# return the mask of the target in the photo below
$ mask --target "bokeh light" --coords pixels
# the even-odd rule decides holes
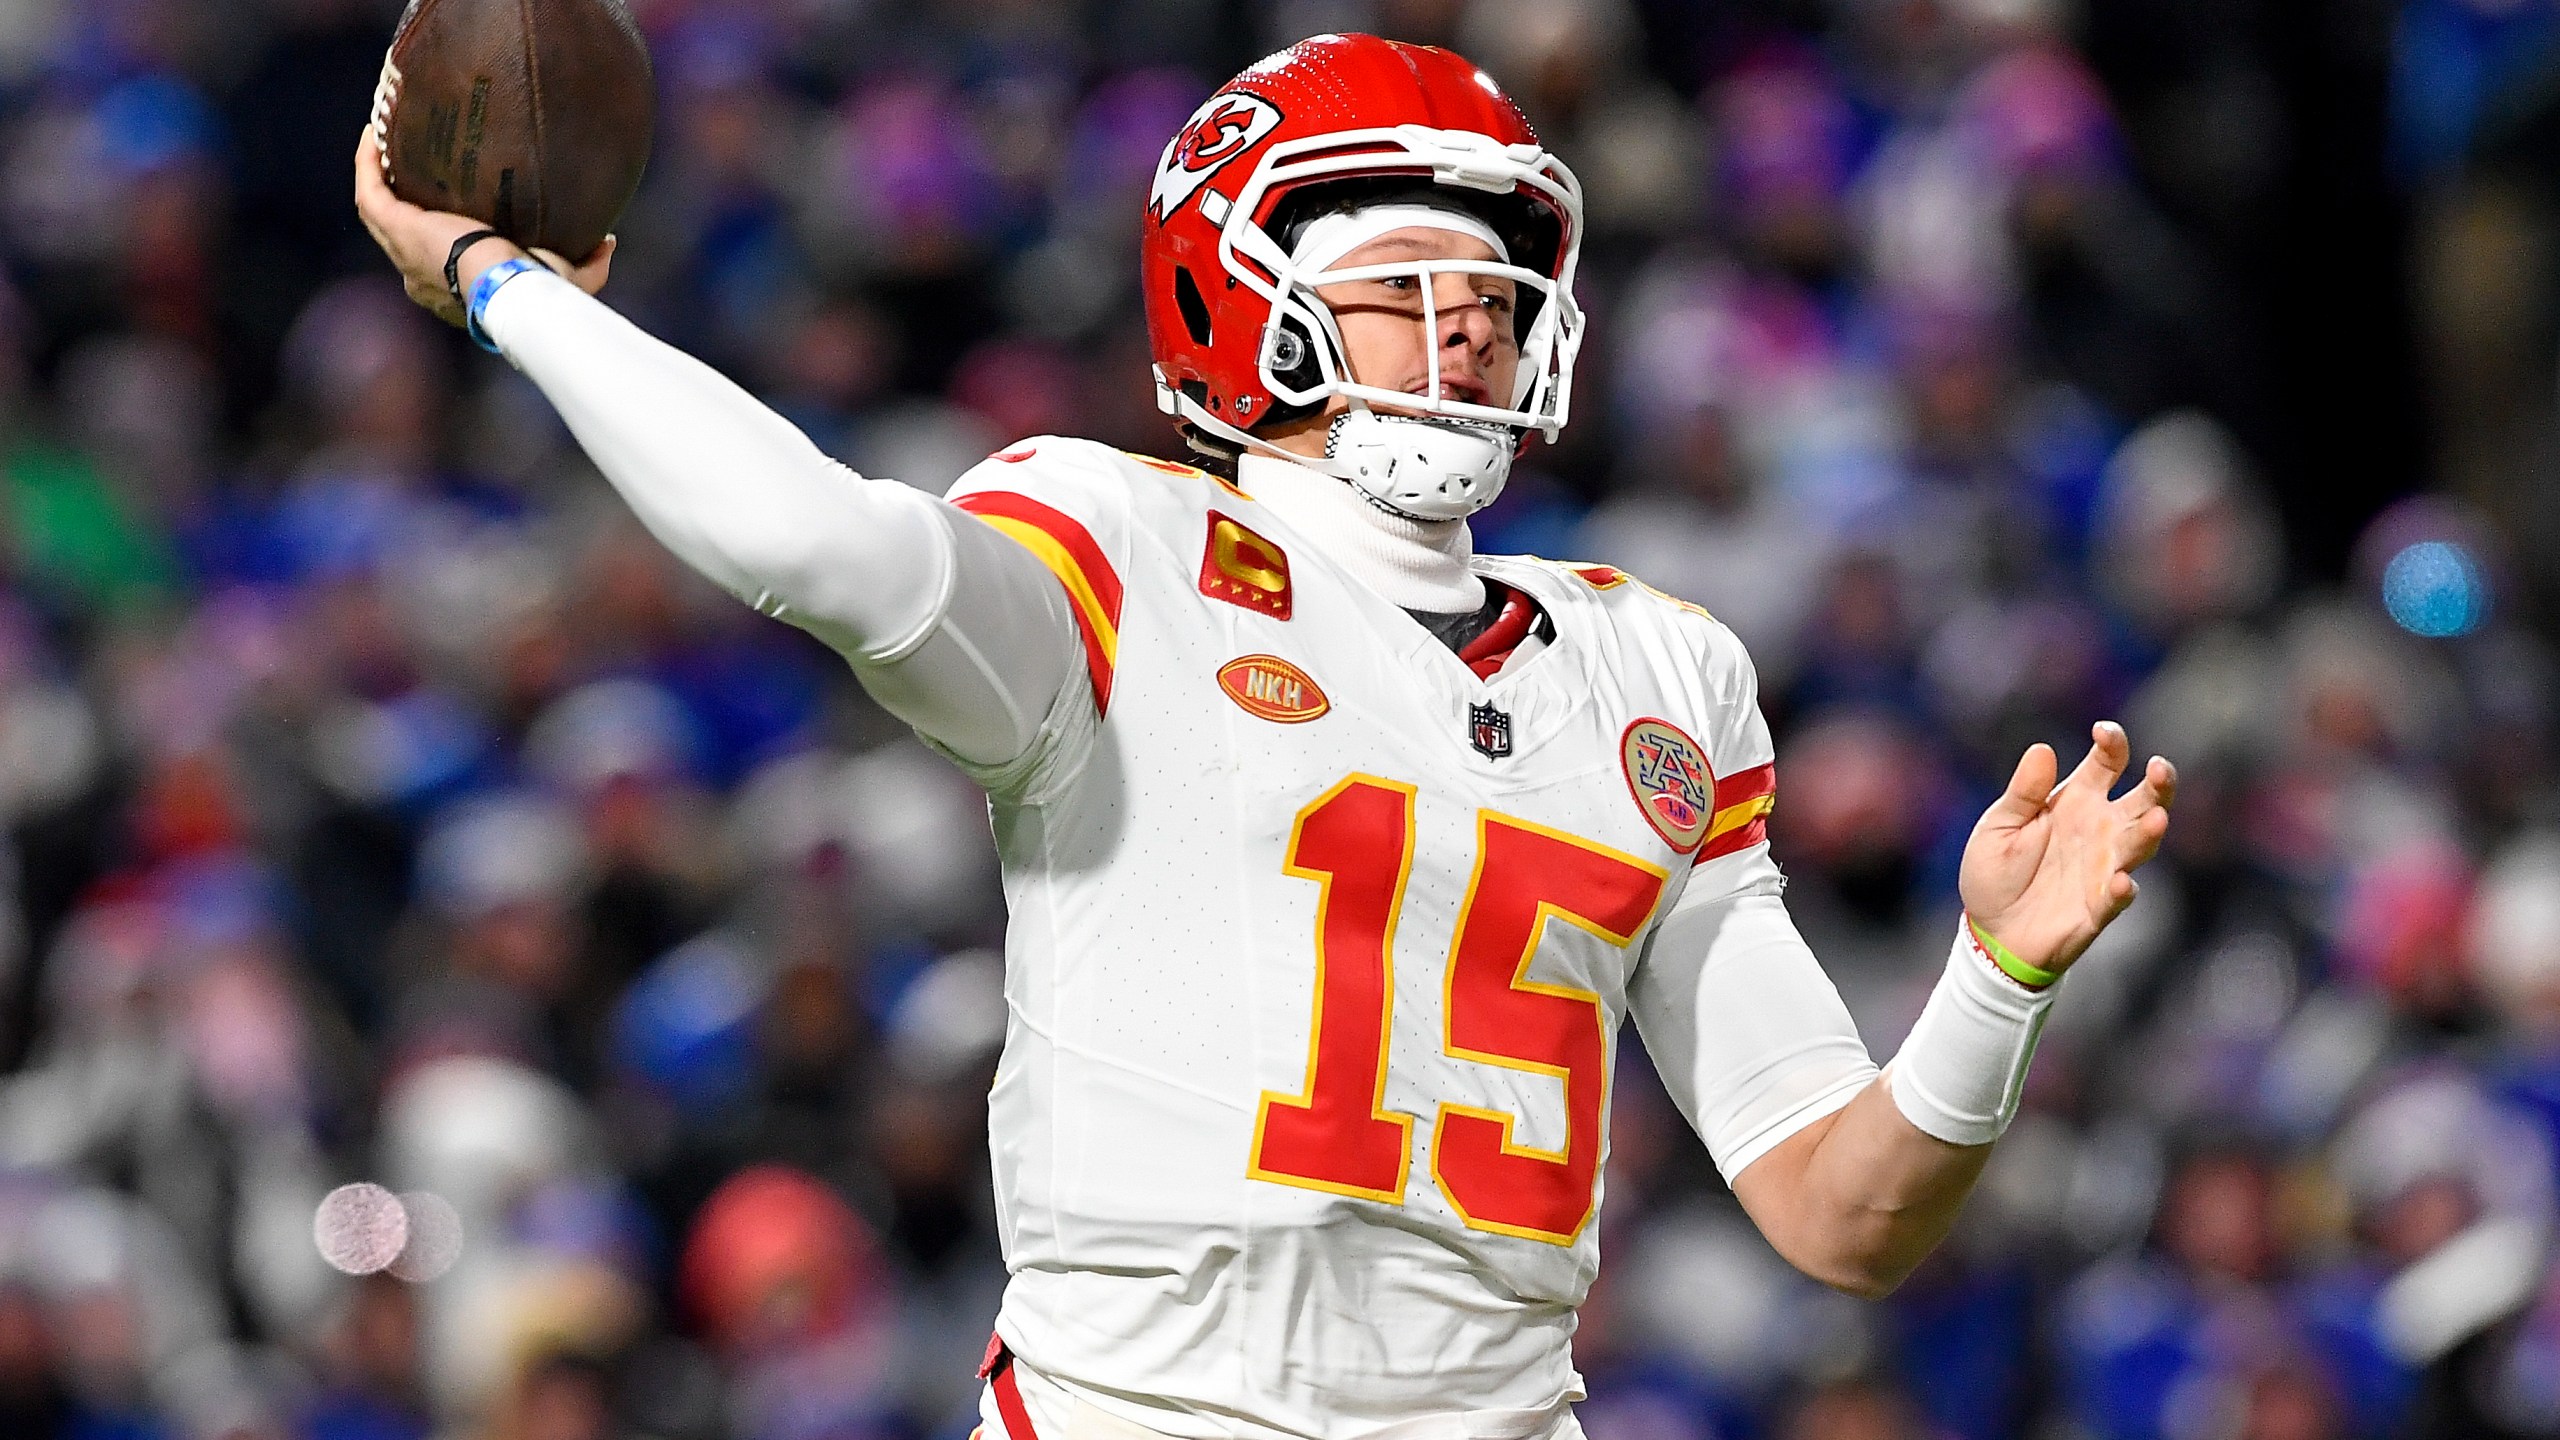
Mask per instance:
[[[460,1256],[464,1242],[464,1226],[454,1206],[438,1194],[425,1191],[410,1191],[397,1196],[406,1218],[406,1240],[397,1257],[388,1264],[389,1271],[400,1280],[421,1284],[435,1280],[447,1272]]]
[[[2411,633],[2430,638],[2449,638],[2471,633],[2486,619],[2490,606],[2490,592],[2485,570],[2464,545],[2443,539],[2413,542],[2395,553],[2384,569],[2381,585],[2383,603],[2392,620]]]
[[[374,1274],[393,1264],[406,1246],[409,1238],[409,1216],[399,1197],[380,1185],[360,1181],[338,1187],[322,1199],[314,1218],[314,1239],[323,1258],[334,1268],[350,1275]]]

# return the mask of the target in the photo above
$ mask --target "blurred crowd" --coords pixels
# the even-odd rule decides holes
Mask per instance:
[[[1953,1241],[1890,1302],[1860,1305],[1794,1277],[1754,1235],[1628,1040],[1603,1225],[1607,1265],[1579,1339],[1592,1440],[2353,1440],[2560,1435],[2560,813],[2554,806],[2552,217],[2549,0],[2298,7],[2061,0],[639,0],[659,71],[661,132],[608,298],[744,382],[858,469],[937,489],[1005,441],[1054,430],[1175,454],[1149,390],[1133,263],[1144,188],[1164,142],[1218,79],[1278,43],[1337,27],[1454,44],[1507,82],[1591,194],[1581,405],[1480,526],[1479,547],[1616,563],[1725,617],[1757,656],[1783,778],[1773,833],[1797,915],[1880,1056],[1895,1048],[1944,959],[1962,839],[2021,747],[2115,713],[2186,776],[2167,852],[2059,1004],[2025,1106]],[[1001,914],[981,798],[864,699],[831,655],[687,576],[622,511],[529,386],[409,306],[350,218],[346,166],[397,6],[386,0],[0,0],[0,1435],[88,1440],[960,1440],[1002,1278],[985,1172],[984,1091],[1002,1029]],[[2380,199],[2324,245],[2275,217],[2361,163]],[[2308,395],[2297,376],[2374,353],[2403,355],[2409,383]],[[408,1196],[387,1230],[347,1230],[323,1198],[359,1180]],[[2296,271],[2337,292],[2316,314],[2284,299]]]

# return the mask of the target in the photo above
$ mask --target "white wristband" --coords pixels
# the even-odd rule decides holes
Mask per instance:
[[[1895,1105],[1913,1125],[1933,1137],[1958,1145],[1989,1144],[2006,1130],[2018,1106],[2027,1072],[2058,985],[2033,990],[2004,975],[1961,920],[1948,967],[1887,1072]]]

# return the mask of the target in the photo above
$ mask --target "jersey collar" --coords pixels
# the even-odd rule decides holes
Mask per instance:
[[[1238,457],[1238,484],[1357,580],[1400,609],[1448,614],[1474,612],[1485,604],[1483,581],[1472,571],[1473,538],[1465,520],[1416,521],[1379,510],[1339,479],[1276,457],[1249,453]]]

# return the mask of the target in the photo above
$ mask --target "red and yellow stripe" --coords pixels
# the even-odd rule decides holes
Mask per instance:
[[[1739,852],[1765,840],[1766,818],[1775,805],[1776,778],[1773,762],[1718,780],[1714,788],[1715,811],[1696,859],[1703,861]]]
[[[1066,590],[1083,640],[1098,713],[1107,711],[1115,665],[1124,590],[1118,575],[1084,526],[1064,513],[1019,494],[1005,491],[981,491],[957,497],[953,503],[1023,545],[1048,567]]]

